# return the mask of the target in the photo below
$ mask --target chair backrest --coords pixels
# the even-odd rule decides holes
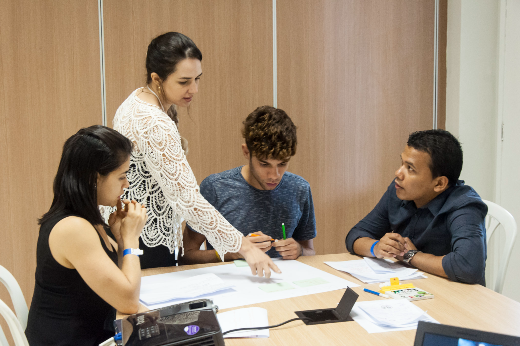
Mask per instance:
[[[23,329],[17,317],[12,311],[4,302],[0,300],[0,314],[3,316],[7,323],[11,332],[14,342],[16,346],[29,346],[28,342]],[[5,335],[4,338],[5,340]]]
[[[18,283],[14,277],[7,269],[0,265],[0,280],[6,287],[10,295],[18,319],[24,331],[27,325],[28,313],[28,308],[22,291]]]
[[[0,325],[0,346],[9,346],[8,342],[2,328],[1,327]]]
[[[486,228],[486,240],[488,244],[496,229],[501,225],[504,230],[505,239],[502,253],[500,255],[500,261],[498,264],[498,270],[494,278],[493,282],[487,284],[488,287],[499,293],[502,293],[505,276],[517,231],[517,225],[512,215],[505,209],[496,203],[485,200],[482,201],[488,206],[488,213],[485,220]]]

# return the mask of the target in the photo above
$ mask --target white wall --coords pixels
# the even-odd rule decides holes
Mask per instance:
[[[495,192],[495,165],[489,162],[496,162],[496,158],[497,87],[497,63],[499,16],[499,0],[449,0],[448,5],[447,84],[447,103],[446,128],[458,137],[462,144],[464,153],[464,162],[461,178],[478,192],[483,199],[494,200]]]
[[[499,56],[498,103],[498,124],[503,124],[503,138],[499,138],[497,156],[499,161],[497,167],[497,202],[508,210],[515,218],[520,226],[520,0],[503,0],[501,11],[501,26]],[[520,235],[517,235],[507,274],[503,293],[520,302],[520,259]]]
[[[514,124],[512,119],[519,118],[519,111],[513,100],[520,99],[520,79],[509,77],[515,75],[520,67],[512,61],[520,61],[520,56],[510,56],[515,52],[504,48],[508,41],[511,47],[515,31],[518,43],[518,27],[511,24],[520,22],[520,11],[516,12],[512,9],[520,6],[520,0],[449,0],[448,5],[447,60],[447,90],[446,129],[458,136],[464,151],[464,165],[461,177],[485,199],[497,202],[513,213],[517,221],[520,221],[520,189],[514,189],[511,185],[513,176],[520,181],[520,138],[520,124]],[[520,302],[520,291],[515,289],[520,283],[520,247],[517,241],[510,264],[504,289],[504,294]],[[508,137],[507,147],[501,139],[501,124],[504,119],[508,119]],[[512,99],[512,94],[519,96]]]

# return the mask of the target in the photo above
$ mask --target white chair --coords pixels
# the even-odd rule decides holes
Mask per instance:
[[[0,346],[9,346],[9,344],[4,333],[2,328],[1,327],[0,325]]]
[[[7,269],[0,265],[0,282],[5,285],[9,293],[19,322],[24,331],[27,325],[28,313],[28,308],[22,291],[18,283],[14,277]]]
[[[488,245],[492,236],[497,228],[501,225],[504,230],[504,235],[505,237],[504,246],[499,247],[503,250],[499,255],[500,261],[497,267],[498,269],[496,274],[494,274],[492,282],[487,282],[487,287],[499,293],[502,293],[505,276],[510,257],[517,232],[517,225],[513,217],[506,209],[495,203],[485,200],[482,201],[488,206],[488,213],[485,220],[486,230],[486,241]]]
[[[3,316],[7,323],[11,332],[14,342],[16,346],[29,346],[27,339],[25,335],[24,330],[17,317],[12,311],[4,302],[0,300],[0,314]],[[7,346],[7,342],[5,339],[5,334],[3,337]]]

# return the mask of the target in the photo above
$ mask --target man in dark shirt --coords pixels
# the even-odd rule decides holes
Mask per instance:
[[[429,130],[412,133],[401,156],[401,166],[395,173],[396,177],[374,209],[369,214],[350,230],[346,238],[347,249],[352,253],[369,257],[394,257],[423,271],[461,282],[485,284],[486,239],[484,221],[487,211],[487,207],[476,192],[462,181],[458,180],[462,167],[463,158],[460,144],[456,138],[445,130]]]

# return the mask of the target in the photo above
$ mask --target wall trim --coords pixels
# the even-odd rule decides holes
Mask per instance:
[[[101,84],[101,99],[102,117],[101,122],[102,120],[102,125],[107,126],[106,103],[106,94],[105,71],[105,62],[104,39],[104,32],[103,9],[103,0],[98,0],[98,11],[99,21],[100,55],[100,62]]]
[[[438,107],[438,65],[439,61],[438,57],[439,53],[439,0],[435,0],[435,7],[434,30],[434,58],[433,81],[433,129],[438,129],[438,111],[437,113]]]
[[[273,0],[272,4],[273,12],[273,107],[277,108],[277,18],[276,11],[277,1]]]

